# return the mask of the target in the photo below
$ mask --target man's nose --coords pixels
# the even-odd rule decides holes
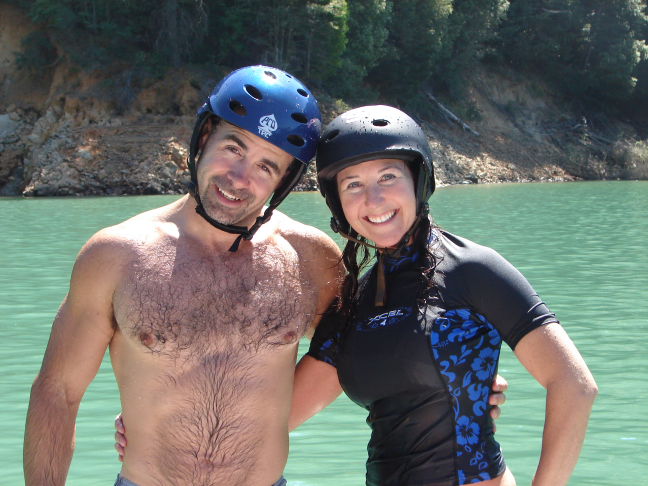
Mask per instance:
[[[249,185],[250,167],[250,162],[246,159],[239,159],[229,167],[227,175],[231,182],[234,187],[239,188],[244,188]]]

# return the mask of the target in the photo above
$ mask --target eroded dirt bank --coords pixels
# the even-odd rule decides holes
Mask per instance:
[[[100,72],[87,73],[78,66],[63,61],[32,75],[15,69],[15,52],[20,51],[20,38],[36,27],[27,21],[20,10],[0,2],[0,195],[49,196],[145,194],[171,194],[184,192],[188,178],[185,161],[196,109],[225,72],[202,70],[171,70],[161,79],[136,73],[128,66],[115,66]],[[472,116],[466,121],[471,131],[460,128],[439,105],[430,104],[438,115],[419,120],[426,131],[435,157],[435,174],[439,184],[516,182],[521,181],[564,181],[586,179],[648,179],[648,168],[631,127],[609,119],[575,117],[555,101],[550,90],[540,82],[511,73],[494,73],[483,69],[472,74],[468,95]],[[346,108],[342,103],[316,91],[325,124]],[[316,190],[315,176],[310,171],[298,190]]]

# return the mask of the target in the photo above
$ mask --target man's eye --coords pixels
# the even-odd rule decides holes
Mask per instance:
[[[236,154],[240,154],[240,151],[238,147],[234,146],[228,146],[227,149],[228,150]]]

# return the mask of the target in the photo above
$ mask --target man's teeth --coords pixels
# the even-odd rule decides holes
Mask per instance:
[[[233,196],[225,192],[219,188],[219,192],[227,199],[231,201],[239,201],[240,199]]]
[[[381,223],[385,222],[389,220],[395,215],[396,211],[397,210],[393,210],[381,216],[377,217],[368,216],[367,218],[370,222],[375,223]]]

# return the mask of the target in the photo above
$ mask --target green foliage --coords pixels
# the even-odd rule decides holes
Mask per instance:
[[[410,109],[417,107],[420,88],[436,90],[460,105],[466,76],[485,56],[539,73],[570,98],[607,107],[625,107],[626,112],[638,116],[648,101],[648,76],[647,53],[648,23],[645,0],[117,0],[9,0],[26,9],[33,21],[45,26],[47,32],[26,38],[17,62],[23,68],[37,70],[57,60],[55,48],[86,69],[104,67],[117,60],[131,63],[127,82],[142,83],[162,75],[169,66],[189,62],[204,64],[215,70],[218,66],[236,67],[258,63],[271,64],[295,74],[310,85],[325,87],[333,96],[357,103],[382,101]]]
[[[212,0],[207,3],[208,13],[208,19],[207,34],[198,48],[193,51],[192,60],[199,63],[204,63],[215,66],[223,64],[235,66],[240,64],[253,63],[255,58],[250,55],[251,50],[255,50],[253,45],[250,41],[250,34],[254,31],[256,26],[254,22],[257,2],[248,0],[233,2],[229,0]]]
[[[348,30],[348,8],[346,0],[337,0],[309,2],[307,6],[304,26],[306,30],[304,38],[306,50],[305,54],[305,79],[324,79],[341,67],[341,56],[345,52],[347,41],[346,34]]]
[[[452,11],[452,0],[400,0],[393,3],[392,15],[387,42],[388,52],[380,63],[369,73],[369,79],[384,95],[397,100],[402,106],[413,106],[417,100],[419,88],[429,80],[434,65],[442,58],[443,42],[447,34],[448,19]]]
[[[52,44],[47,36],[42,31],[33,31],[24,38],[21,42],[22,52],[16,53],[16,66],[19,70],[26,69],[31,75],[35,75],[45,68],[54,64],[58,58],[56,49]]]
[[[448,19],[448,25],[447,34],[444,40],[442,60],[434,66],[434,81],[436,85],[445,88],[453,97],[458,98],[464,87],[464,74],[480,61],[488,51],[490,41],[495,37],[499,26],[507,11],[509,4],[507,0],[454,0],[452,13]]]
[[[502,57],[516,66],[531,69],[546,76],[555,86],[568,95],[585,102],[602,102],[611,106],[631,96],[636,83],[633,73],[641,59],[646,56],[645,31],[647,20],[645,3],[637,0],[518,0],[511,3],[506,22],[499,34],[499,47]]]
[[[346,48],[342,54],[340,67],[330,76],[326,80],[327,87],[336,96],[359,102],[371,102],[374,96],[369,86],[362,84],[369,70],[376,66],[389,51],[385,43],[388,36],[388,26],[391,19],[392,3],[384,0],[347,0],[348,10],[348,27]]]

